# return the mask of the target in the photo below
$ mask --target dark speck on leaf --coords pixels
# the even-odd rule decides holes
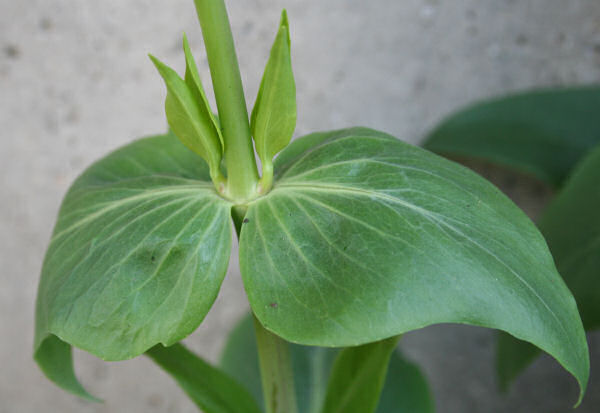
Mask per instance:
[[[247,219],[246,217],[243,221],[243,223],[248,223],[249,221],[248,217]]]
[[[155,256],[153,256],[155,255],[151,256],[151,261],[154,262],[155,260]]]
[[[277,308],[278,306],[279,305],[275,302],[271,303],[269,306],[272,308]]]

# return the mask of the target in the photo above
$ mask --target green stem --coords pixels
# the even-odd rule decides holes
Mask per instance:
[[[258,179],[258,173],[252,144],[246,104],[232,35],[224,0],[195,0],[196,7],[205,43],[218,110],[221,128],[225,142],[224,152],[227,169],[227,195],[235,201],[241,203],[255,196]]]
[[[258,320],[254,316],[254,322],[258,349],[263,391],[266,409],[266,413],[297,413],[297,405],[294,385],[291,359],[288,342],[287,342],[276,335],[266,330]]]
[[[254,316],[254,321],[258,352],[262,386],[266,409],[266,413],[297,413],[297,407],[291,358],[288,343],[276,335],[266,330]],[[247,209],[245,205],[239,205],[232,208],[232,216],[239,239]]]

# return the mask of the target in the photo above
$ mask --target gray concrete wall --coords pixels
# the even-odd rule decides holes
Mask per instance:
[[[93,160],[137,137],[166,130],[163,108],[164,86],[145,54],[151,52],[182,70],[181,33],[187,31],[205,79],[209,76],[192,0],[85,1],[81,0],[0,0],[0,265],[0,413],[25,412],[192,412],[196,410],[169,379],[144,358],[109,364],[77,351],[77,369],[82,381],[107,402],[93,405],[73,398],[46,381],[31,359],[34,299],[42,260],[61,198],[74,178]],[[248,99],[252,105],[281,9],[287,7],[291,21],[294,64],[298,91],[298,134],[358,124],[378,128],[413,143],[446,114],[473,100],[524,88],[600,81],[600,2],[596,0],[371,0],[249,0],[228,2]],[[538,360],[505,398],[496,391],[493,370],[493,333],[487,330],[452,326],[438,326],[405,335],[404,350],[422,364],[434,390],[439,412],[565,412],[575,399],[576,388],[568,376],[549,357]],[[246,310],[236,259],[232,259],[229,275],[214,310],[187,342],[210,360],[216,360],[226,333],[234,321]],[[597,412],[600,408],[600,379],[594,370],[587,399],[580,411]],[[596,369],[600,370],[600,335],[590,335]]]

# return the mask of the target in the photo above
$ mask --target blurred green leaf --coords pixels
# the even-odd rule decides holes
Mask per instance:
[[[557,268],[576,299],[584,328],[590,330],[600,327],[600,145],[586,157],[577,167],[561,191],[545,211],[539,222],[539,226],[548,243],[556,262]],[[498,345],[497,367],[501,385],[505,387],[524,369],[535,359],[539,352],[529,345],[511,337],[501,336]]]
[[[360,346],[344,348],[335,359],[329,380],[322,413],[371,413],[376,410],[387,372],[390,357],[398,343],[399,336]]]
[[[430,392],[427,381],[417,365],[410,362],[402,356],[400,351],[397,349],[392,354],[388,368],[386,380],[380,398],[376,413],[432,413],[435,411],[433,398]]]
[[[428,149],[445,155],[483,159],[530,174],[554,186],[558,186],[562,183],[576,163],[593,147],[600,142],[600,86],[591,86],[580,88],[545,90],[522,93],[477,103],[452,115],[436,127],[426,138],[423,146]]]

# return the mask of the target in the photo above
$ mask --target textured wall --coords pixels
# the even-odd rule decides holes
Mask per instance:
[[[106,364],[84,354],[76,353],[77,368],[83,382],[107,402],[93,405],[77,400],[47,382],[31,360],[34,297],[43,255],[61,199],[69,184],[91,161],[136,137],[164,131],[166,127],[163,111],[164,86],[145,54],[150,52],[182,70],[181,33],[187,31],[206,80],[208,70],[192,0],[104,0],[34,0],[24,1],[0,0],[0,123],[2,127],[0,161],[0,340],[0,412],[191,412],[196,411],[170,380],[144,359]],[[287,8],[291,19],[293,58],[297,81],[299,112],[297,134],[358,124],[378,128],[414,143],[444,115],[472,100],[529,87],[600,82],[600,2],[596,0],[457,0],[444,2],[432,0],[250,0],[228,2],[248,99],[253,103],[281,8]],[[576,387],[558,365],[547,358],[540,359],[504,398],[496,392],[493,373],[493,333],[471,327],[437,326],[407,335],[402,345],[411,356],[421,362],[433,386],[439,412],[564,412],[575,399]],[[227,329],[246,309],[235,258],[217,305],[197,332],[187,341],[210,360],[216,360]],[[597,411],[600,402],[600,378],[594,373],[583,412]],[[600,335],[591,335],[596,367],[600,371]]]

